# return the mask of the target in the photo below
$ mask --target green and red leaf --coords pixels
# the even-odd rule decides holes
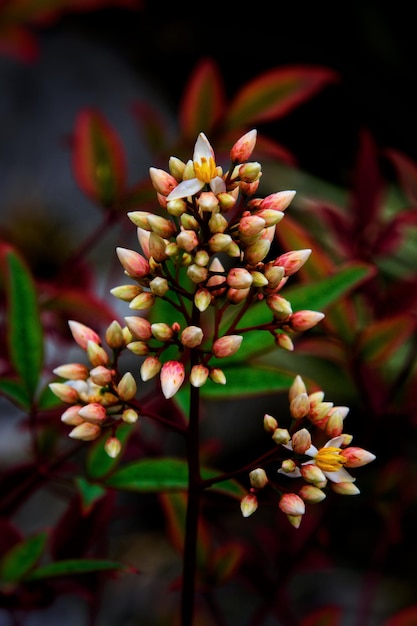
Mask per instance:
[[[417,604],[401,610],[392,616],[384,622],[382,626],[414,626],[417,622]]]
[[[26,538],[14,545],[2,558],[0,562],[0,580],[4,583],[14,583],[18,582],[26,576],[36,565],[44,551],[48,539],[48,535],[45,531]]]

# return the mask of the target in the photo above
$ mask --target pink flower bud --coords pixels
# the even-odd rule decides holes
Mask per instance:
[[[319,488],[312,485],[303,485],[299,492],[299,496],[306,502],[313,504],[321,502],[322,500],[326,498],[326,494]]]
[[[343,430],[343,420],[341,412],[337,410],[335,411],[329,412],[329,416],[325,428],[326,433],[332,438],[341,435]]]
[[[219,203],[217,198],[215,194],[211,191],[207,192],[202,192],[198,198],[197,203],[202,212],[212,212],[217,210]]]
[[[124,338],[122,329],[119,323],[115,320],[106,328],[105,338],[107,343],[110,348],[115,349],[120,348],[124,346]]]
[[[89,372],[88,368],[85,365],[77,363],[72,363],[68,364],[62,365],[53,369],[53,373],[62,378],[69,380],[83,380],[87,379]]]
[[[157,214],[151,213],[148,217],[148,222],[150,227],[152,231],[158,235],[163,238],[168,239],[176,232],[176,227],[173,222]]]
[[[198,237],[195,231],[191,230],[183,230],[176,236],[176,242],[179,248],[188,252],[191,252],[198,246],[199,242]]]
[[[225,385],[227,381],[224,372],[219,368],[211,368],[209,372],[209,376],[210,378],[214,383],[219,384]]]
[[[280,445],[285,444],[289,442],[291,438],[289,432],[286,428],[280,428],[278,427],[273,431],[272,438],[274,442],[278,445]]]
[[[278,423],[276,419],[272,416],[268,414],[265,414],[263,419],[263,423],[265,431],[269,433],[273,433],[276,429],[278,427]]]
[[[69,326],[74,339],[79,346],[86,351],[88,341],[92,341],[98,344],[102,343],[101,342],[100,338],[96,332],[82,323],[71,320],[68,323]]]
[[[153,306],[155,300],[155,296],[150,292],[143,292],[134,298],[129,304],[129,308],[133,310],[145,310]]]
[[[306,482],[318,485],[326,484],[326,477],[321,469],[316,465],[312,463],[308,463],[301,466],[300,470],[303,477]]]
[[[280,321],[284,321],[288,319],[292,314],[292,310],[290,302],[281,296],[277,294],[272,294],[266,298],[266,304],[271,310],[275,318]]]
[[[309,400],[307,393],[300,393],[291,400],[289,409],[292,417],[296,419],[300,419],[306,416],[309,412],[310,405]]]
[[[294,379],[294,380],[289,390],[289,398],[290,402],[297,396],[300,394],[306,393],[307,390],[304,382],[301,376],[297,375]]]
[[[222,192],[216,195],[219,202],[221,210],[224,212],[226,212],[230,210],[235,206],[236,202],[236,198],[232,193]]]
[[[196,326],[188,326],[182,331],[180,339],[181,343],[186,347],[190,348],[194,348],[200,345],[203,339],[203,332],[201,328]]]
[[[251,273],[247,270],[243,268],[231,268],[227,275],[227,284],[231,287],[237,289],[244,289],[248,288],[252,285],[253,279]]]
[[[105,386],[111,381],[114,374],[114,370],[109,369],[102,365],[100,365],[90,370],[90,377],[93,382],[94,383],[101,386]]]
[[[86,441],[90,441],[95,439],[101,435],[101,429],[99,425],[87,422],[83,422],[83,423],[77,426],[69,432],[69,437],[74,439]]]
[[[153,295],[157,296],[162,297],[166,294],[169,289],[169,285],[167,279],[157,276],[149,282],[149,287]]]
[[[240,503],[241,512],[244,518],[251,516],[257,509],[258,507],[258,500],[254,494],[250,493],[243,497]]]
[[[133,409],[132,408],[128,408],[123,411],[122,415],[122,419],[125,423],[132,424],[136,423],[139,417],[138,413]]]
[[[216,233],[210,238],[208,243],[211,251],[215,253],[225,251],[230,244],[232,243],[232,239],[230,235],[223,233]]]
[[[234,304],[239,304],[245,300],[249,294],[251,289],[247,288],[241,289],[229,288],[226,295],[229,301]]]
[[[252,244],[247,247],[244,252],[244,256],[245,260],[249,265],[254,266],[263,261],[269,252],[271,246],[271,242],[266,239],[261,239]]]
[[[151,167],[149,171],[150,176],[154,189],[160,194],[164,196],[168,196],[169,194],[178,184],[177,180],[170,174],[161,169]]]
[[[211,302],[212,297],[209,290],[204,288],[202,289],[198,289],[195,294],[194,298],[194,302],[199,311],[203,312],[208,308]]]
[[[301,249],[303,250],[290,251],[281,255],[274,261],[274,265],[276,265],[284,268],[286,277],[292,275],[295,273],[304,265],[311,253],[311,249]]]
[[[294,349],[294,344],[291,339],[287,334],[283,333],[280,333],[276,335],[276,344],[283,349],[284,349],[288,351],[293,351]]]
[[[249,162],[242,164],[239,168],[239,177],[241,181],[248,183],[252,183],[258,180],[261,174],[261,164],[257,162]]]
[[[113,296],[123,301],[129,302],[144,290],[142,288],[141,286],[132,284],[133,285],[122,285],[111,289],[110,292]]]
[[[303,428],[293,433],[291,441],[292,441],[293,451],[297,454],[304,454],[310,448],[311,444],[311,437],[310,433],[307,429]]]
[[[313,409],[310,405],[310,411],[308,417],[310,421],[320,429],[324,429],[329,418],[328,414],[330,410],[333,406],[333,402],[321,402],[314,406]]]
[[[231,356],[237,352],[242,342],[243,337],[239,335],[226,335],[214,341],[213,348],[213,353],[215,357],[219,358],[223,358]]]
[[[67,425],[76,426],[80,424],[84,421],[80,415],[79,416],[79,411],[82,407],[82,405],[71,405],[61,416],[61,421]]]
[[[159,341],[166,342],[171,340],[174,334],[173,329],[166,323],[161,322],[159,323],[155,323],[151,325],[152,334],[155,339]]]
[[[345,466],[350,468],[354,468],[363,466],[375,460],[376,456],[372,453],[368,451],[358,447],[349,447],[342,450],[341,454],[346,460]]]
[[[146,319],[140,316],[129,316],[124,318],[128,327],[134,338],[145,341],[149,340],[152,336],[151,323]]]
[[[171,360],[166,362],[162,367],[160,376],[162,392],[166,399],[173,397],[183,383],[185,376],[185,372],[184,365],[180,362]]]
[[[116,252],[120,262],[124,269],[127,275],[134,279],[140,279],[148,275],[150,269],[148,260],[138,253],[132,250],[120,247],[116,247]]]
[[[262,468],[256,468],[249,473],[249,477],[252,488],[256,489],[260,489],[266,486],[268,482],[268,478],[264,469]]]
[[[94,402],[86,405],[82,407],[79,411],[79,415],[86,421],[93,424],[99,424],[106,420],[107,414],[105,407],[98,403]]]
[[[166,249],[166,241],[160,236],[153,232],[151,232],[149,238],[150,267],[152,259],[159,264],[167,258]],[[152,270],[151,266],[150,269]]]
[[[173,177],[174,176],[176,180],[181,181],[183,178],[184,171],[186,164],[181,160],[177,157],[171,156],[169,159],[169,170]]]
[[[152,378],[157,374],[158,374],[162,367],[162,364],[157,357],[151,356],[145,359],[141,366],[140,371],[141,377],[144,382],[148,381]]]
[[[49,387],[53,394],[59,398],[63,402],[68,404],[72,404],[78,401],[79,399],[78,393],[76,389],[64,383],[60,383],[56,382],[57,383],[50,383]]]
[[[256,215],[264,219],[266,227],[274,226],[282,220],[284,216],[284,212],[271,209],[262,209],[258,211],[257,210]]]
[[[120,454],[122,446],[120,440],[115,437],[109,437],[106,441],[104,445],[104,449],[108,456],[112,458],[115,458]]]
[[[302,516],[305,512],[305,505],[302,499],[297,495],[293,493],[289,493],[283,495],[280,499],[279,503],[279,507],[283,513],[293,516]]]
[[[117,386],[117,394],[120,399],[124,401],[128,401],[132,399],[136,394],[137,388],[136,382],[133,376],[130,372],[126,372],[122,377]]]
[[[233,163],[241,163],[249,159],[254,149],[256,143],[257,133],[256,129],[252,129],[254,130],[249,131],[239,138],[233,146],[230,152],[230,158]]]
[[[240,219],[238,231],[239,235],[239,239],[244,243],[251,243],[256,240],[257,237],[261,235],[262,232],[266,225],[265,220],[257,215],[246,215]]]
[[[296,192],[292,190],[287,190],[285,191],[278,192],[269,195],[262,201],[261,206],[262,209],[271,209],[279,211],[284,211],[289,205],[294,197]]]
[[[289,325],[293,331],[298,332],[303,332],[310,329],[315,326],[324,318],[324,314],[320,312],[311,311],[307,310],[301,310],[291,315],[289,321]]]
[[[101,365],[107,365],[109,361],[109,357],[106,351],[100,346],[94,342],[89,340],[87,343],[87,355],[90,362],[93,367]]]
[[[150,353],[148,352],[150,351],[149,347],[146,342],[142,341],[132,341],[134,342],[129,342],[126,347],[130,351],[137,356],[145,356]]]
[[[187,275],[193,283],[198,284],[207,280],[208,273],[208,269],[206,267],[202,267],[194,263],[187,268]]]
[[[341,495],[356,495],[360,494],[359,488],[352,482],[331,482],[331,490]]]
[[[209,369],[201,364],[197,364],[191,368],[190,377],[190,383],[195,387],[200,387],[206,383],[209,373]]]
[[[149,216],[153,214],[147,211],[132,211],[127,213],[128,218],[132,221],[132,223],[141,229],[148,231],[152,230],[151,229],[148,219]]]

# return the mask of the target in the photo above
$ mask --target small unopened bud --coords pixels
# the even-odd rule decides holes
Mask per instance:
[[[227,297],[230,302],[234,304],[239,304],[245,300],[249,294],[250,293],[250,289],[249,288],[239,289],[233,288],[229,288],[227,292]]]
[[[195,387],[200,387],[206,383],[209,373],[209,369],[201,364],[197,364],[191,368],[190,377],[190,383]]]
[[[196,291],[194,298],[194,302],[199,311],[202,312],[206,310],[210,304],[212,297],[208,289],[200,289]]]
[[[107,343],[110,348],[115,349],[121,348],[124,344],[124,340],[122,328],[117,320],[113,320],[106,330],[105,337]]]
[[[277,320],[284,321],[288,319],[292,315],[292,310],[290,302],[281,296],[277,294],[272,294],[266,298],[266,304],[271,310],[274,316]]]
[[[151,271],[152,271],[152,259],[154,263],[160,263],[167,258],[166,251],[166,242],[161,236],[154,232],[151,232],[149,238],[149,248],[150,258],[149,262]]]
[[[137,388],[136,382],[133,376],[130,372],[126,372],[123,376],[119,382],[117,386],[117,394],[120,399],[124,401],[128,401],[132,399],[136,394]]]
[[[136,423],[139,417],[138,413],[133,409],[132,408],[128,408],[123,411],[122,416],[122,420],[126,423],[131,424]]]
[[[94,342],[89,340],[87,343],[87,355],[90,362],[93,367],[101,365],[107,365],[109,361],[109,357],[106,351],[100,346]]]
[[[145,382],[156,376],[161,369],[162,365],[161,361],[155,356],[148,356],[141,365],[140,370],[140,375],[143,381]]]
[[[76,426],[80,424],[84,421],[80,415],[79,416],[79,411],[82,407],[82,405],[71,405],[61,416],[61,421],[67,425]]]
[[[155,300],[155,296],[150,292],[143,292],[134,298],[129,304],[129,308],[133,310],[145,310],[153,306]]]
[[[254,243],[255,244],[250,245],[245,249],[244,254],[245,259],[248,264],[254,266],[263,261],[269,252],[271,246],[271,242],[266,239],[260,239]]]
[[[289,325],[292,330],[296,332],[303,332],[312,328],[318,324],[324,317],[324,313],[318,312],[305,310],[301,310],[291,315],[289,321]]]
[[[245,289],[251,286],[253,281],[253,277],[251,273],[246,269],[237,267],[238,268],[231,268],[227,275],[227,284],[231,287],[237,289]]]
[[[152,230],[149,223],[148,218],[151,214],[151,213],[147,211],[132,211],[127,213],[128,218],[131,220],[134,225],[142,229],[147,231]]]
[[[224,192],[220,192],[222,193],[217,194],[217,196],[221,210],[224,212],[226,212],[230,210],[235,206],[236,202],[236,197],[234,196],[230,193]]]
[[[160,323],[155,323],[151,325],[152,334],[155,339],[159,341],[166,342],[171,340],[174,334],[172,328],[167,324],[162,322]]]
[[[226,384],[226,377],[223,371],[219,368],[211,368],[209,374],[210,379],[215,383],[218,384],[222,384],[222,385]]]
[[[195,231],[191,230],[183,230],[177,235],[176,240],[177,246],[181,249],[189,252],[193,251],[195,247],[197,247],[199,242],[198,237]]]
[[[293,351],[294,349],[294,344],[291,339],[287,334],[283,333],[278,333],[276,337],[275,341],[278,346],[288,351]]]
[[[341,435],[343,430],[343,420],[341,412],[337,410],[328,414],[329,416],[325,428],[326,433],[332,438]]]
[[[291,438],[291,437],[288,430],[284,428],[280,428],[278,427],[273,431],[272,438],[274,442],[278,445],[285,444],[289,442]]]
[[[307,429],[303,428],[294,433],[291,438],[293,450],[296,454],[304,454],[310,448],[311,444],[311,437],[310,433]]]
[[[257,237],[260,236],[265,227],[265,220],[258,216],[254,215],[246,215],[240,219],[238,231],[239,235],[239,239],[244,243],[248,244],[252,243],[257,240]]]
[[[178,184],[177,180],[170,174],[161,169],[151,167],[149,171],[150,176],[153,186],[157,192],[164,196],[168,196],[169,194]]]
[[[209,227],[211,233],[223,233],[228,226],[228,222],[224,216],[220,213],[213,213],[208,223]]]
[[[341,454],[346,460],[345,466],[349,468],[354,468],[361,467],[375,460],[376,456],[372,453],[364,449],[357,447],[349,447],[342,450]]]
[[[325,492],[318,488],[312,485],[303,485],[299,491],[298,494],[304,501],[313,504],[320,502],[326,498]]]
[[[252,488],[259,489],[265,487],[268,482],[268,478],[264,469],[260,468],[256,468],[249,473],[249,477]]]
[[[211,251],[214,252],[220,252],[225,251],[228,246],[232,243],[232,239],[230,235],[223,233],[216,233],[210,238],[208,243]]]
[[[256,129],[252,129],[254,130],[249,131],[239,138],[233,146],[230,152],[230,158],[233,163],[242,163],[249,159],[254,149],[256,143],[257,133]]]
[[[162,277],[158,276],[150,281],[149,286],[153,295],[157,296],[162,297],[166,294],[169,289],[169,285],[167,280]]]
[[[106,420],[107,414],[105,407],[98,403],[94,402],[95,403],[90,403],[82,407],[79,411],[79,415],[86,421],[93,424],[100,424]]]
[[[292,190],[287,190],[285,191],[277,192],[269,195],[265,197],[261,204],[261,209],[271,209],[279,211],[284,211],[289,205],[294,197],[296,192]]]
[[[284,268],[277,266],[268,266],[265,270],[265,277],[267,278],[269,287],[272,289],[277,288],[280,283],[284,277],[284,272],[285,274]]]
[[[67,364],[61,365],[53,369],[53,373],[58,376],[65,379],[70,380],[83,380],[87,379],[89,372],[88,368],[84,364],[74,363]]]
[[[266,432],[273,433],[278,427],[278,423],[276,419],[272,416],[268,414],[264,414],[263,422],[264,428]]]
[[[150,213],[148,217],[148,222],[151,230],[162,238],[169,238],[176,232],[176,228],[173,222],[159,215],[152,213]]]
[[[294,379],[294,380],[290,387],[289,392],[289,397],[290,403],[297,395],[301,394],[306,393],[307,390],[303,380],[302,379],[300,375],[297,375]]]
[[[178,217],[182,215],[187,210],[187,206],[186,202],[182,199],[177,199],[175,200],[171,200],[167,202],[167,212],[171,215]]]
[[[129,342],[126,347],[130,351],[137,356],[146,356],[149,352],[150,351],[149,347],[146,342],[142,341],[132,341],[134,342]]]
[[[64,383],[50,383],[49,387],[53,394],[59,398],[63,403],[71,404],[75,403],[79,399],[77,390],[74,388]]]
[[[251,183],[257,181],[261,172],[261,164],[257,162],[248,162],[241,165],[239,169],[239,176],[242,182]]]
[[[291,400],[289,409],[290,409],[291,416],[295,419],[300,419],[306,416],[309,412],[310,407],[309,400],[307,393],[301,393],[296,396]]]
[[[184,171],[185,167],[185,163],[178,158],[179,157],[171,156],[169,159],[169,170],[173,177],[174,176],[177,181],[181,181],[183,178]]]
[[[282,461],[281,467],[279,471],[279,473],[286,473],[290,474],[294,472],[296,470],[297,466],[293,459],[286,459]]]
[[[223,358],[228,357],[236,353],[240,347],[243,337],[239,335],[226,335],[214,341],[213,348],[213,353],[215,357],[219,358]]]
[[[69,326],[74,339],[79,346],[86,351],[88,341],[92,341],[98,344],[102,343],[97,333],[87,326],[79,322],[72,320],[68,321]]]
[[[188,326],[182,331],[180,339],[181,343],[186,347],[190,348],[194,348],[200,345],[203,339],[203,332],[201,328],[196,326]]]
[[[138,285],[131,284],[133,285],[122,285],[111,289],[110,292],[113,296],[123,301],[129,302],[140,293],[142,292],[142,288]]]
[[[120,262],[124,269],[127,275],[134,279],[139,279],[144,277],[148,274],[150,269],[147,259],[138,253],[132,250],[120,247],[116,247],[116,252]]]
[[[356,495],[360,494],[359,488],[352,482],[337,482],[339,483],[331,482],[331,489],[335,492],[341,495]]]
[[[83,422],[83,423],[77,426],[69,432],[69,437],[74,439],[86,441],[90,441],[96,439],[101,433],[101,429],[99,425],[87,422]]]
[[[216,211],[219,205],[218,200],[215,194],[211,191],[207,192],[202,192],[198,198],[197,203],[202,212],[211,212]]]
[[[271,209],[262,209],[258,211],[255,214],[265,220],[266,227],[273,226],[277,224],[282,220],[284,216],[283,212]]]
[[[106,367],[102,365],[98,365],[98,366],[90,370],[90,377],[92,381],[96,384],[100,386],[106,386],[112,379],[113,375],[113,371]]]
[[[312,409],[316,407],[319,404],[323,402],[325,395],[323,391],[319,390],[310,394],[309,395],[310,406]]]
[[[314,408],[310,407],[309,420],[319,428],[324,429],[329,418],[328,414],[330,410],[333,406],[333,402],[322,402],[312,407]]]
[[[258,507],[258,501],[256,495],[251,493],[242,498],[240,505],[241,512],[244,518],[251,516],[257,509]]]
[[[308,463],[301,466],[300,470],[303,477],[306,482],[311,483],[317,485],[325,485],[327,481],[326,477],[321,469],[316,465],[312,463]]]
[[[166,399],[173,397],[183,383],[185,376],[185,372],[184,365],[177,361],[172,360],[166,362],[162,367],[160,376],[162,392]]]
[[[297,272],[305,263],[309,257],[311,253],[311,249],[301,249],[303,250],[290,251],[285,253],[281,255],[274,261],[274,265],[276,265],[284,268],[286,276],[290,276]]]
[[[149,340],[152,336],[151,323],[146,319],[140,316],[129,316],[124,318],[128,327],[134,338],[145,341]]]
[[[194,263],[193,263],[187,267],[187,275],[193,283],[198,284],[206,280],[208,275],[208,270],[206,267],[202,267]]]
[[[305,505],[302,499],[296,494],[292,493],[282,495],[279,502],[279,507],[284,514],[295,516],[302,516],[305,512]]]
[[[265,287],[268,285],[268,280],[264,274],[262,272],[254,270],[250,272],[252,277],[252,284],[253,286],[258,288]]]
[[[120,454],[122,446],[120,440],[115,437],[109,437],[106,441],[104,445],[104,449],[108,456],[112,458],[115,458]]]

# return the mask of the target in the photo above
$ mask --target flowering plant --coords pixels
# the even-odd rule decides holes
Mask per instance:
[[[127,215],[136,228],[140,251],[117,247],[117,255],[129,282],[112,288],[112,294],[127,304],[131,314],[124,318],[125,325],[112,320],[101,339],[95,330],[77,321],[68,322],[74,339],[86,354],[88,363],[73,362],[55,367],[54,373],[62,379],[48,385],[54,394],[69,407],[62,413],[61,420],[70,427],[70,438],[85,441],[99,440],[110,460],[121,457],[127,435],[138,420],[148,418],[184,437],[187,459],[165,458],[122,466],[107,482],[111,487],[126,486],[128,482],[147,482],[154,491],[187,491],[184,538],[181,615],[182,626],[193,624],[200,504],[206,490],[218,488],[239,499],[242,515],[247,518],[257,510],[259,492],[269,486],[276,492],[278,505],[293,527],[299,527],[307,506],[325,499],[327,486],[339,494],[352,495],[359,493],[354,477],[345,469],[363,466],[376,458],[371,452],[350,445],[353,436],[342,432],[348,408],[326,402],[320,389],[309,394],[301,377],[296,376],[289,388],[290,421],[284,423],[265,413],[262,423],[274,442],[273,450],[230,473],[218,472],[204,466],[200,458],[201,388],[221,385],[227,389],[230,377],[239,375],[239,353],[247,336],[268,335],[279,349],[293,351],[294,337],[317,326],[324,314],[310,309],[294,310],[284,293],[288,280],[307,262],[311,249],[288,251],[275,257],[272,253],[276,230],[294,196],[294,191],[278,191],[263,198],[258,196],[262,172],[260,162],[250,161],[256,142],[257,131],[251,129],[232,145],[228,167],[217,164],[212,146],[203,132],[198,135],[192,159],[186,162],[171,156],[168,171],[151,167],[150,174],[158,203],[156,211],[130,211]],[[122,371],[120,363],[125,352],[140,358],[140,378],[143,384],[154,381],[151,393],[139,398],[134,371]],[[184,412],[164,411],[165,401],[172,402],[178,397]],[[249,476],[248,492],[235,478]],[[295,491],[289,479],[300,479],[303,485]],[[230,359],[236,366],[226,373],[223,364]],[[160,412],[150,408],[156,399]]]

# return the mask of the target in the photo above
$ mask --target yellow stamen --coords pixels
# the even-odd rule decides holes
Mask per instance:
[[[202,157],[199,161],[194,161],[194,169],[196,177],[203,182],[208,183],[215,177],[216,173],[216,164],[213,158],[206,159],[206,157]]]
[[[320,449],[315,457],[315,461],[317,466],[323,471],[328,472],[336,472],[346,463],[346,459],[341,455],[342,449],[335,447],[329,446]]]

